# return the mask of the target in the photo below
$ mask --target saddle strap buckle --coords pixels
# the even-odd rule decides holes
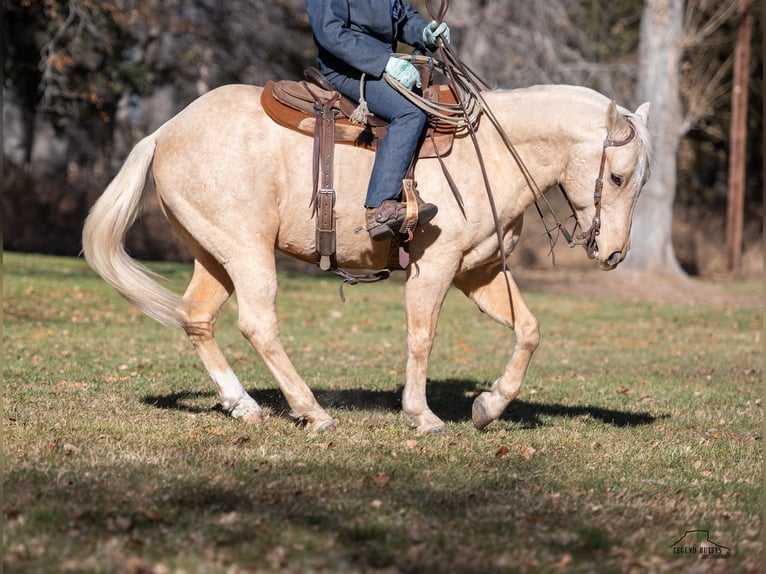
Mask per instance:
[[[336,233],[334,208],[335,198],[335,191],[332,189],[320,189],[317,195],[317,204],[318,208],[317,212],[316,231],[316,250],[319,257],[319,266],[324,272],[335,266],[336,248]]]

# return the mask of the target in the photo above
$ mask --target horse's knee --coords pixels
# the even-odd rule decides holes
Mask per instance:
[[[433,332],[408,332],[407,340],[408,350],[410,354],[417,356],[429,355],[433,346]]]

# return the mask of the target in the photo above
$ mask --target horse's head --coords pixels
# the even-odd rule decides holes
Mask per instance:
[[[619,108],[612,100],[606,112],[606,138],[600,146],[591,139],[577,148],[570,160],[560,183],[572,207],[583,233],[574,238],[585,246],[589,259],[597,258],[600,267],[605,270],[614,269],[625,257],[630,247],[630,236],[633,213],[640,192],[650,175],[649,164],[651,151],[646,124],[649,107],[648,103],[641,105],[634,114]]]

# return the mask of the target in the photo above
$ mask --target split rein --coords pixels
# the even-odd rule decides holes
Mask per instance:
[[[507,270],[506,256],[500,224],[482,153],[475,133],[482,111],[498,133],[520,169],[535,197],[535,205],[550,242],[551,254],[555,261],[554,249],[557,231],[563,235],[569,247],[583,246],[591,259],[596,256],[596,240],[601,228],[601,201],[607,148],[624,146],[636,137],[636,131],[631,121],[626,118],[631,133],[623,140],[604,140],[599,170],[594,189],[594,217],[588,230],[576,236],[577,222],[574,207],[562,186],[558,185],[573,212],[570,216],[575,222],[572,232],[568,231],[545,196],[502,126],[487,104],[482,94],[482,88],[487,89],[488,85],[460,60],[448,42],[439,37],[437,41],[437,48],[441,61],[422,55],[395,54],[400,58],[437,69],[449,79],[449,86],[458,104],[446,104],[423,98],[386,74],[383,75],[389,83],[410,101],[426,112],[433,126],[442,122],[455,127],[457,134],[468,132],[472,139],[482,171],[485,187],[493,214],[504,271]],[[427,0],[426,4],[430,16],[438,23],[442,22],[449,5],[449,0],[441,0],[439,11],[434,13],[431,0]],[[441,167],[462,210],[462,199],[442,160]],[[554,220],[553,225],[547,221],[544,211],[548,212]],[[539,205],[542,200],[545,210]]]

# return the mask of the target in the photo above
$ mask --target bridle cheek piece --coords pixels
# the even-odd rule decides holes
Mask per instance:
[[[597,251],[597,241],[596,239],[600,232],[601,222],[601,203],[604,181],[603,181],[605,166],[607,149],[613,147],[620,147],[628,144],[636,137],[636,131],[634,126],[629,118],[625,118],[631,133],[625,139],[616,141],[608,139],[604,140],[603,144],[598,177],[596,178],[594,188],[594,199],[595,213],[591,225],[588,230],[577,236],[577,241],[572,237],[567,237],[570,248],[580,244],[585,248],[590,259],[595,258]]]

